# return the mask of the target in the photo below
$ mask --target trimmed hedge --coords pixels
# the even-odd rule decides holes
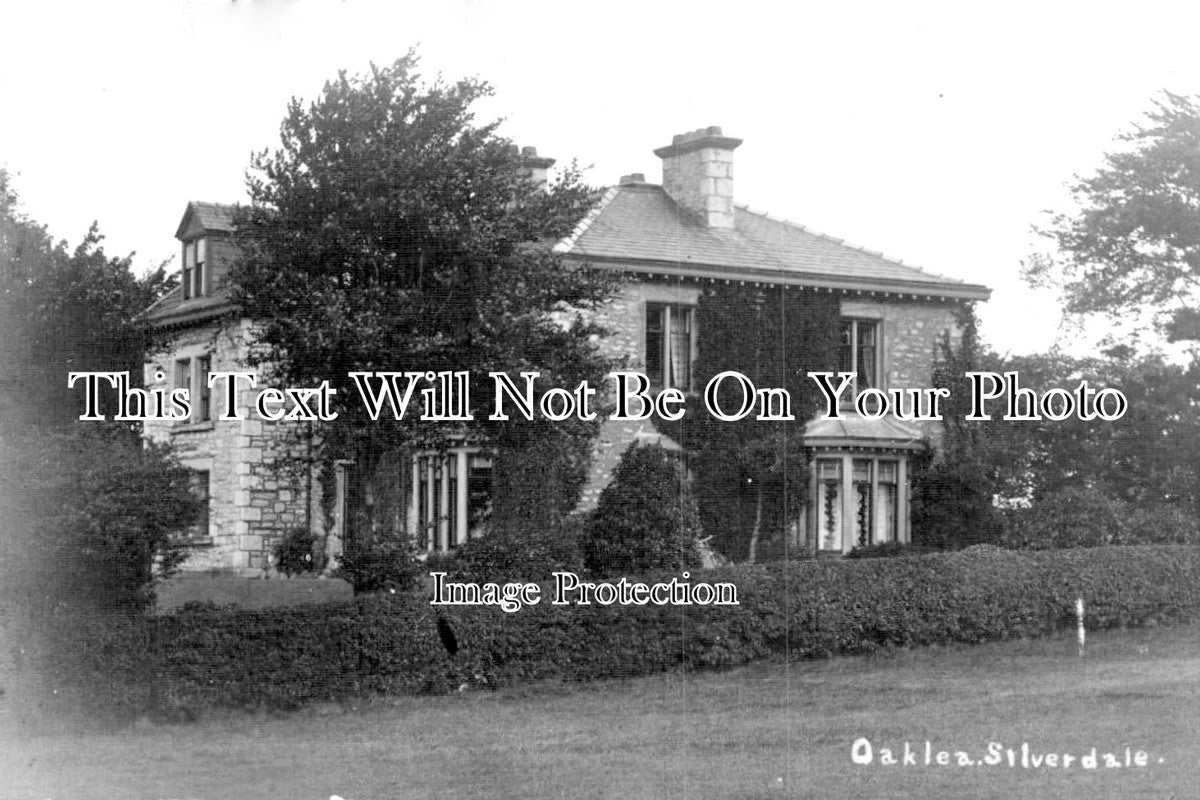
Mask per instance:
[[[1192,619],[1200,609],[1200,549],[1182,546],[1109,547],[1067,551],[1017,552],[982,544],[955,553],[858,560],[820,560],[722,568],[693,575],[692,580],[733,582],[738,588],[740,606],[550,606],[547,586],[541,604],[508,614],[496,608],[432,608],[426,594],[365,596],[345,604],[257,610],[194,606],[168,617],[111,625],[77,648],[80,659],[104,658],[113,682],[142,687],[129,695],[164,709],[215,706],[285,709],[357,696],[450,691],[463,686],[498,686],[545,678],[584,680],[641,675],[669,669],[726,668],[776,654],[805,659],[907,646],[1043,635],[1071,622],[1075,597],[1084,597],[1090,629]],[[452,657],[438,637],[438,611],[460,647]],[[75,669],[94,677],[100,667],[86,663]]]

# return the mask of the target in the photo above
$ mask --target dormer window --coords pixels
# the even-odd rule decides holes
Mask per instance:
[[[202,237],[184,242],[182,285],[183,300],[204,296],[207,292],[207,252],[206,239]]]

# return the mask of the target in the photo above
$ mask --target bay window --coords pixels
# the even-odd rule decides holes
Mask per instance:
[[[856,453],[829,453],[818,456],[814,465],[815,496],[813,511],[818,552],[844,553],[853,548],[906,540],[907,535],[902,524],[905,512],[902,505],[905,501],[901,488],[906,480],[906,459],[896,455],[876,455]]]

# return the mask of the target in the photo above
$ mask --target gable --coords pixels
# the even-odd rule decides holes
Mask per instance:
[[[233,218],[235,206],[197,201],[190,201],[187,207],[175,234],[177,239],[186,240],[204,233],[219,232],[228,233],[234,231]]]

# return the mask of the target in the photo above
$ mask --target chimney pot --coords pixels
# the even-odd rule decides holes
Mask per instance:
[[[508,146],[508,154],[515,162],[525,168],[529,179],[532,184],[545,190],[549,191],[549,170],[555,163],[555,159],[547,157],[538,156],[536,147],[532,146],[518,147],[515,143]]]
[[[620,185],[627,185],[646,182],[644,173],[633,173],[631,174],[623,175],[620,180]]]

